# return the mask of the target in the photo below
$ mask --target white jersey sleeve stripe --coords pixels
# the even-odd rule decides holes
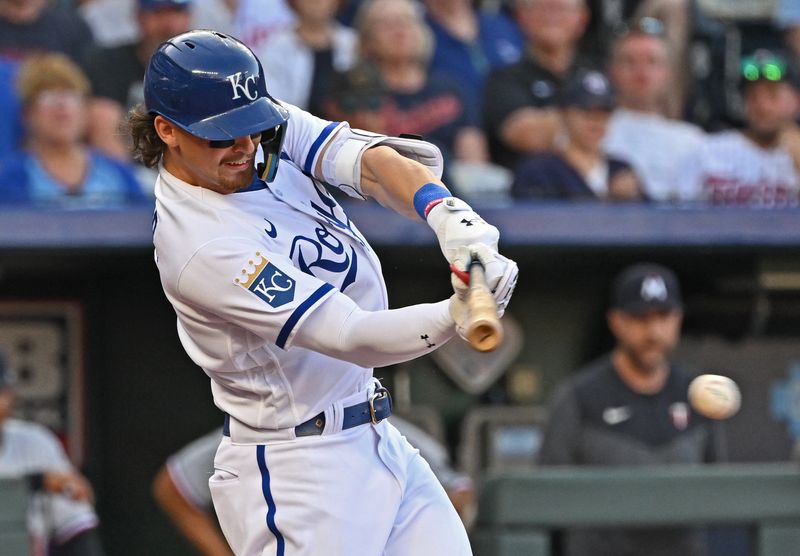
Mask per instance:
[[[303,168],[306,174],[311,175],[313,167],[314,161],[322,145],[331,134],[342,122],[332,122],[326,126],[313,143],[306,158]]]
[[[279,333],[276,340],[276,345],[283,349],[292,331],[300,319],[307,311],[333,288],[330,283],[325,283],[303,301],[293,312],[286,321]]]

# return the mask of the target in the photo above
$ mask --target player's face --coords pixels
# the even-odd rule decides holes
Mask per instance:
[[[620,97],[635,108],[640,105],[647,106],[660,101],[665,93],[669,76],[667,49],[665,43],[659,38],[644,34],[633,34],[621,40],[616,47],[610,67],[610,75],[612,79]]]
[[[675,347],[679,339],[682,316],[681,311],[651,311],[637,315],[631,314],[616,310],[612,310],[609,314],[609,325],[612,332],[617,339],[618,348],[643,372],[654,371],[665,363],[669,354]]]
[[[797,114],[798,108],[798,102],[797,95],[792,86],[785,82],[777,82],[759,81],[747,85],[744,96],[745,106],[745,117],[749,128],[757,134],[769,139],[782,131],[794,118]]]
[[[261,135],[238,137],[232,146],[224,148],[212,148],[208,141],[194,136],[158,116],[156,120],[156,127],[160,136],[168,148],[164,155],[164,167],[176,177],[188,183],[223,194],[232,193],[250,185],[255,173],[255,156]]]

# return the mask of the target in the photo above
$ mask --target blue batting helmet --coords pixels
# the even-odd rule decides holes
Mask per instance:
[[[145,73],[144,88],[145,106],[148,112],[161,115],[193,135],[212,141],[223,141],[254,134],[285,125],[289,112],[272,100],[267,91],[263,69],[258,59],[248,47],[238,40],[222,33],[206,30],[196,30],[178,35],[161,44],[151,58]]]

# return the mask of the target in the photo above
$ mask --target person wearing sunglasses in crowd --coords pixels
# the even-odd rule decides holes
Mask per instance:
[[[681,198],[688,201],[699,201],[722,205],[742,205],[766,208],[797,206],[800,180],[791,155],[782,142],[785,131],[793,126],[798,113],[798,75],[783,55],[761,48],[751,55],[743,58],[741,64],[740,85],[744,106],[744,129],[730,130],[708,136],[702,148],[691,156],[682,170]]]

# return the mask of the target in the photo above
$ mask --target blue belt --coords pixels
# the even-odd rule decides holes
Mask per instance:
[[[390,394],[386,388],[378,387],[369,400],[349,407],[344,407],[342,430],[369,423],[377,424],[391,415],[392,411],[392,403]],[[321,435],[326,423],[325,413],[322,412],[295,427],[295,435],[299,437],[304,436]],[[230,417],[226,414],[224,418],[223,435],[230,436]]]

